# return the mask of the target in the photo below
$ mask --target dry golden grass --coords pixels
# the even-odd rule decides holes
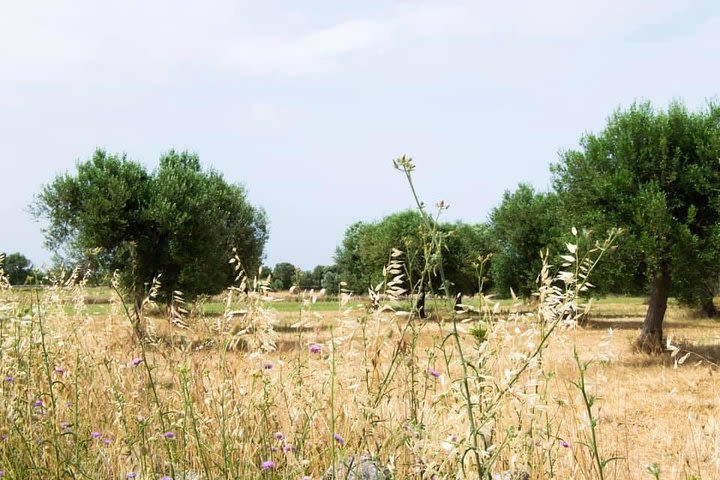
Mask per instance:
[[[180,338],[188,335],[160,319],[153,319],[158,336],[166,340],[147,353],[162,404],[168,409],[166,430],[177,432],[177,440],[164,440],[144,370],[128,363],[141,355],[128,320],[117,314],[108,318],[48,316],[45,327],[52,366],[65,370],[52,376],[63,383],[57,386],[57,423],[72,421],[75,405],[66,406],[66,401],[78,401],[78,424],[69,427],[83,442],[82,453],[93,466],[91,478],[121,478],[125,472],[148,470],[164,473],[173,454],[176,471],[215,472],[224,461],[234,469],[230,478],[319,478],[337,454],[371,452],[393,467],[397,478],[430,478],[432,471],[445,478],[464,478],[458,468],[468,428],[456,382],[462,374],[454,357],[445,365],[440,344],[451,326],[437,321],[421,324],[414,355],[404,350],[398,372],[383,393],[380,386],[394,352],[412,347],[404,318],[387,315],[368,315],[357,310],[349,313],[276,314],[277,350],[273,352],[225,352],[217,348],[190,349]],[[646,467],[656,462],[664,479],[720,478],[720,440],[718,370],[707,361],[698,364],[693,357],[675,368],[676,356],[651,357],[633,352],[630,346],[642,318],[601,318],[584,327],[556,333],[543,357],[544,371],[556,375],[548,380],[529,374],[526,385],[503,405],[497,432],[513,424],[520,433],[497,462],[497,471],[514,468],[530,471],[532,479],[559,478],[595,478],[589,451],[585,447],[587,424],[577,389],[571,384],[579,374],[571,356],[574,345],[583,360],[593,360],[587,374],[590,392],[598,398],[594,408],[599,430],[599,448],[605,457],[621,457],[608,465],[605,478],[628,479],[651,478]],[[668,317],[667,333],[717,362],[720,331],[716,322],[695,320],[679,309],[672,309]],[[532,327],[532,321],[522,316],[501,328],[513,337],[501,347],[515,349]],[[38,377],[23,390],[28,405],[41,397],[48,404],[47,390],[43,395],[41,366],[27,372]],[[5,410],[0,429],[18,449],[17,432]],[[13,372],[12,352],[3,354],[4,374],[23,379],[23,370]],[[53,464],[50,448],[27,451],[42,463]],[[413,408],[409,383],[412,370],[417,376],[417,403]],[[261,462],[272,458],[277,464],[272,476],[258,468]],[[547,384],[548,392],[529,402],[524,396]],[[99,431],[110,445],[91,440],[91,431]],[[1,448],[4,463],[13,454],[6,441]],[[345,439],[345,446],[333,445],[332,434],[337,432]],[[68,469],[81,478],[86,461]],[[322,344],[322,354],[309,353],[309,344]],[[470,351],[476,342],[466,334],[462,343]],[[160,444],[171,442],[174,450],[168,455]],[[442,375],[437,379],[425,373],[432,367]],[[551,434],[543,428],[543,418],[552,422]],[[408,422],[409,417],[421,420],[422,427]],[[230,440],[230,453],[223,451],[223,442]],[[552,478],[548,469],[548,457],[553,459]],[[282,432],[284,440],[273,440],[275,432]],[[43,428],[41,419],[29,430]],[[43,475],[17,476],[11,478],[39,478]],[[507,367],[507,362],[499,361],[495,369]],[[12,465],[0,465],[10,472]]]
[[[666,320],[666,335],[682,341],[683,346],[706,357],[700,364],[699,357],[692,355],[681,365],[675,365],[680,355],[651,356],[634,352],[631,345],[642,322],[642,317],[608,318],[594,321],[584,329],[569,334],[568,341],[576,344],[583,357],[608,358],[594,364],[590,372],[594,382],[593,389],[598,398],[599,419],[603,448],[613,456],[623,457],[612,466],[616,478],[650,478],[646,466],[656,462],[663,474],[661,478],[679,479],[694,478],[712,479],[720,478],[720,389],[718,385],[719,369],[710,362],[718,363],[720,359],[720,323],[713,321],[690,318],[689,313],[679,309],[671,309]],[[555,362],[560,378],[572,378],[575,373],[571,365],[564,361],[566,354],[559,343],[549,349],[548,358]],[[608,328],[612,330],[611,340],[607,341]]]
[[[671,310],[668,327],[679,340],[672,343],[696,349],[703,359],[699,364],[678,349],[671,357],[645,357],[630,350],[639,319],[602,317],[581,329],[573,325],[584,259],[576,275],[562,271],[554,281],[544,266],[535,313],[500,314],[487,303],[482,318],[435,315],[435,321],[421,321],[406,313],[388,311],[373,297],[377,309],[352,308],[352,297],[335,313],[312,311],[312,299],[299,292],[304,309],[289,315],[265,309],[263,300],[269,293],[261,287],[245,294],[245,277],[238,275],[239,286],[229,288],[225,316],[185,318],[179,294],[171,318],[146,316],[141,310],[135,320],[116,299],[107,318],[84,315],[84,282],[59,282],[31,305],[6,287],[0,296],[0,369],[3,375],[0,408],[0,467],[8,478],[318,478],[348,457],[371,455],[397,478],[437,479],[490,478],[491,474],[509,470],[527,472],[532,480],[555,478],[644,478],[650,464],[656,463],[664,478],[720,478],[718,447],[720,432],[715,418],[718,392],[713,387],[716,337],[712,324],[694,321],[678,309]],[[385,291],[392,299],[403,293],[399,260],[390,263]]]

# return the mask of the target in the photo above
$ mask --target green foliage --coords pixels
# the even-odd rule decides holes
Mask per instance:
[[[233,271],[227,260],[235,247],[247,272],[257,272],[268,235],[265,212],[248,204],[244,187],[227,183],[219,172],[202,169],[197,154],[171,151],[161,157],[159,167],[150,174],[139,163],[128,160],[125,155],[111,155],[99,149],[89,161],[78,163],[76,175],[67,174],[59,176],[42,190],[33,207],[35,215],[49,219],[49,226],[45,232],[47,245],[55,251],[64,250],[78,256],[85,251],[98,248],[108,267],[122,271],[124,281],[138,296],[156,275],[162,274],[163,292],[182,290],[188,300],[201,293],[216,293],[233,281]]]
[[[33,282],[33,267],[31,261],[19,252],[15,252],[6,256],[2,265],[8,280],[11,285],[21,285]]]
[[[335,260],[342,281],[346,283],[348,289],[352,290],[358,293],[364,293],[371,284],[371,282],[366,276],[369,268],[363,265],[363,260],[361,249],[362,238],[369,234],[370,225],[362,222],[356,222],[347,229],[341,245],[336,249]]]
[[[341,281],[340,276],[337,272],[331,270],[327,270],[324,274],[321,283],[322,288],[325,289],[328,294],[334,295],[339,293],[339,285]]]
[[[612,227],[621,227],[626,233],[623,244],[613,262],[614,275],[597,277],[617,286],[621,279],[628,284],[627,292],[648,286],[650,280],[666,268],[671,274],[671,293],[686,303],[697,305],[717,288],[720,270],[720,108],[713,104],[698,112],[689,112],[681,102],[671,103],[667,111],[655,111],[649,103],[635,104],[625,111],[618,110],[609,119],[606,128],[598,134],[588,134],[581,140],[580,149],[567,151],[553,168],[555,186],[573,222],[603,232]]]
[[[321,265],[317,265],[311,272],[307,272],[312,286],[315,287],[321,286],[323,278],[325,274],[331,267]]]
[[[591,361],[581,362],[580,358],[577,351],[577,346],[574,346],[573,351],[574,360],[579,372],[579,380],[570,382],[578,389],[581,395],[582,401],[585,408],[585,416],[587,423],[586,441],[580,442],[589,452],[597,475],[600,480],[606,479],[606,471],[609,464],[614,461],[620,460],[620,457],[611,457],[607,458],[602,455],[600,451],[597,415],[592,408],[595,405],[596,397],[589,392],[586,374]]]
[[[296,278],[296,268],[293,264],[286,262],[282,262],[275,265],[272,276],[273,280],[272,286],[276,290],[286,290],[293,286]]]
[[[396,248],[405,252],[405,258],[406,266],[410,273],[410,280],[417,281],[421,267],[421,249],[419,231],[421,224],[420,215],[414,211],[405,211],[385,217],[382,221],[370,224],[358,223],[351,226],[346,233],[342,246],[337,249],[335,260],[341,273],[341,277],[348,285],[349,289],[358,292],[365,292],[369,286],[375,285],[383,280],[383,268],[388,262],[392,249]]]
[[[313,271],[304,271],[301,269],[297,268],[295,272],[293,283],[294,284],[303,289],[309,289],[313,288],[317,286],[314,282],[313,275]]]
[[[537,289],[537,273],[542,268],[541,251],[548,249],[555,253],[564,251],[563,237],[570,229],[557,195],[552,192],[547,193],[535,192],[531,186],[521,183],[514,192],[506,191],[500,205],[492,211],[490,218],[490,229],[494,244],[495,253],[492,259],[491,271],[494,288],[500,295],[508,296],[511,288],[519,296],[528,297]]]
[[[327,278],[331,280],[336,273],[337,268],[334,266],[328,266],[318,265],[311,270],[303,271],[299,269],[296,269],[294,283],[304,289],[314,289],[318,290],[325,287],[323,283],[325,277],[328,273],[332,274]],[[338,279],[335,286],[330,289],[330,291],[326,288],[327,293],[337,293],[339,280]]]
[[[454,292],[460,292],[464,294],[478,293],[482,284],[483,292],[493,287],[493,282],[489,274],[491,261],[482,266],[481,257],[489,257],[495,247],[490,228],[484,224],[471,225],[460,222],[450,224],[443,224],[439,226],[440,230],[447,233],[445,240],[445,247],[442,253],[444,270]]]
[[[282,280],[277,279],[273,279],[270,285],[273,290],[275,291],[279,291],[284,289],[284,285],[282,281]]]
[[[647,472],[655,478],[655,480],[660,480],[661,476],[661,471],[657,463],[653,462],[653,463],[647,466]]]
[[[392,249],[398,249],[405,253],[403,258],[407,272],[406,278],[414,284],[420,281],[422,273],[426,266],[426,252],[422,241],[425,224],[419,212],[408,210],[390,215],[375,223],[358,222],[349,227],[341,245],[337,250],[335,258],[341,280],[347,283],[348,288],[356,292],[365,292],[369,286],[377,284],[383,280],[383,267],[388,263]],[[454,224],[441,224],[437,226],[443,234],[445,241],[443,252],[443,259],[446,276],[454,291],[466,293],[477,292],[478,282],[476,265],[480,256],[488,254],[490,241],[486,229],[482,226],[467,225],[458,222]],[[439,287],[439,278],[433,276],[425,281]]]

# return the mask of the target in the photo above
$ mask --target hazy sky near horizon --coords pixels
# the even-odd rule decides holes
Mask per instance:
[[[153,170],[161,153],[173,148],[197,151],[203,164],[223,172],[227,180],[246,185],[251,203],[265,208],[270,220],[270,239],[266,249],[266,264],[288,261],[304,268],[330,263],[346,228],[356,220],[370,221],[413,205],[409,190],[390,160],[405,153],[415,159],[417,189],[430,206],[441,199],[451,206],[445,219],[482,222],[504,193],[523,181],[543,190],[550,187],[549,165],[557,160],[559,150],[574,148],[584,132],[600,130],[613,110],[646,98],[662,109],[673,99],[682,99],[693,109],[720,94],[720,3],[715,1],[623,0],[584,2],[575,0],[521,1],[254,1],[46,1],[2,2],[0,29],[0,251],[19,251],[40,265],[51,257],[42,245],[41,227],[26,211],[35,194],[57,174],[74,170],[76,163],[89,158],[97,147],[124,153]]]

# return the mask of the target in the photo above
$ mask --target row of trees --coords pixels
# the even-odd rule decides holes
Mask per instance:
[[[0,257],[3,261],[2,266],[4,273],[11,285],[19,285],[30,284],[41,281],[44,278],[45,274],[34,267],[31,261],[19,252],[8,254],[0,254]]]
[[[601,293],[643,293],[649,295],[649,306],[639,344],[646,350],[658,350],[662,344],[662,325],[669,295],[676,296],[682,303],[701,307],[709,315],[717,314],[713,301],[720,282],[720,107],[713,104],[698,112],[691,112],[681,103],[675,102],[665,111],[657,111],[648,103],[636,104],[611,116],[605,129],[597,134],[588,134],[581,139],[580,148],[562,153],[558,162],[552,166],[553,191],[537,192],[523,183],[513,192],[506,192],[500,205],[493,210],[487,223],[479,225],[439,225],[449,233],[443,260],[448,277],[456,292],[478,291],[471,281],[473,261],[492,253],[486,285],[502,295],[511,290],[525,297],[535,289],[541,250],[563,252],[572,225],[593,230],[597,236],[605,236],[610,229],[619,227],[625,232],[616,251],[595,273],[593,280]],[[376,282],[379,269],[387,262],[390,247],[406,251],[410,275],[423,262],[417,213],[401,212],[376,223],[356,223],[348,229],[336,255],[340,277],[354,288],[360,289]]]
[[[570,231],[573,224],[557,192],[536,192],[530,185],[520,184],[515,191],[505,191],[500,205],[493,209],[487,222],[478,224],[456,223],[440,223],[436,226],[444,235],[442,254],[443,267],[453,293],[474,294],[482,289],[484,293],[491,292],[502,297],[510,296],[512,292],[521,297],[529,297],[537,288],[537,277],[542,265],[540,252],[546,250],[557,253],[565,252],[565,242],[573,240]],[[419,212],[409,210],[390,215],[376,222],[358,222],[348,227],[341,245],[336,250],[335,260],[340,278],[351,291],[362,292],[381,281],[383,268],[388,262],[393,248],[403,251],[409,280],[418,279],[425,264],[423,237],[424,222]],[[626,285],[615,281],[618,265],[611,269],[605,269],[595,280],[603,293],[639,293],[643,287],[637,283]],[[431,277],[428,286],[438,289],[440,279]]]
[[[340,281],[336,265],[328,266],[318,265],[314,269],[305,271],[288,262],[282,262],[275,265],[273,269],[267,267],[263,267],[262,276],[271,275],[272,281],[271,285],[274,290],[287,290],[293,286],[297,286],[304,289],[325,289],[328,294],[338,294]]]
[[[345,283],[348,289],[358,292],[366,292],[368,287],[376,285],[383,280],[383,267],[388,264],[392,249],[398,249],[404,253],[403,260],[406,266],[408,282],[415,284],[419,279],[427,261],[422,229],[426,227],[419,212],[409,210],[387,216],[381,221],[372,223],[358,222],[349,227],[342,243],[337,249],[335,258],[340,279]],[[444,223],[437,226],[445,235],[445,246],[442,257],[443,265],[448,278],[457,292],[470,293],[478,291],[481,275],[480,257],[493,249],[485,225],[470,225],[462,223]],[[429,278],[429,285],[438,288],[439,278]]]
[[[673,103],[667,111],[657,111],[645,102],[612,114],[604,131],[582,137],[579,149],[566,151],[552,168],[553,191],[537,192],[522,183],[515,191],[506,193],[485,224],[437,224],[445,239],[442,259],[449,282],[456,292],[473,293],[483,286],[505,295],[511,290],[525,296],[534,290],[542,249],[561,251],[571,226],[590,228],[602,237],[610,228],[621,227],[626,233],[615,255],[594,277],[601,292],[649,293],[650,302],[641,341],[655,347],[662,341],[662,320],[670,294],[691,305],[703,305],[708,313],[715,312],[712,301],[720,276],[720,107],[712,104],[697,112],[689,112],[682,103]],[[162,157],[156,170],[149,172],[138,163],[98,150],[90,160],[79,164],[75,175],[61,175],[43,189],[33,207],[36,215],[47,219],[46,241],[49,247],[79,261],[90,258],[108,271],[121,270],[124,282],[139,298],[152,278],[161,273],[166,293],[181,289],[190,299],[198,293],[216,293],[231,282],[234,274],[226,259],[235,246],[247,272],[258,271],[267,237],[267,221],[263,210],[248,204],[243,187],[227,183],[218,172],[202,169],[196,154],[171,152]],[[406,210],[375,222],[357,222],[350,227],[336,253],[336,265],[303,272],[286,262],[272,269],[276,289],[295,285],[333,289],[341,280],[358,293],[378,282],[393,247],[403,251],[410,281],[416,281],[426,262],[433,262],[423,244],[423,223],[418,213]],[[437,286],[437,277],[424,280],[427,286]],[[488,268],[479,276],[480,264]],[[492,254],[489,264],[481,261]]]

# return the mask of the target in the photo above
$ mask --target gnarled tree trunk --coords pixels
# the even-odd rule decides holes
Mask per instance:
[[[659,272],[653,281],[651,295],[647,312],[641,333],[636,343],[639,350],[649,353],[660,353],[663,348],[663,321],[667,306],[667,302],[670,289],[670,273],[667,263],[663,263]]]
[[[706,317],[711,318],[716,318],[719,314],[718,310],[713,301],[713,297],[709,296],[702,302],[701,307],[702,312]]]

